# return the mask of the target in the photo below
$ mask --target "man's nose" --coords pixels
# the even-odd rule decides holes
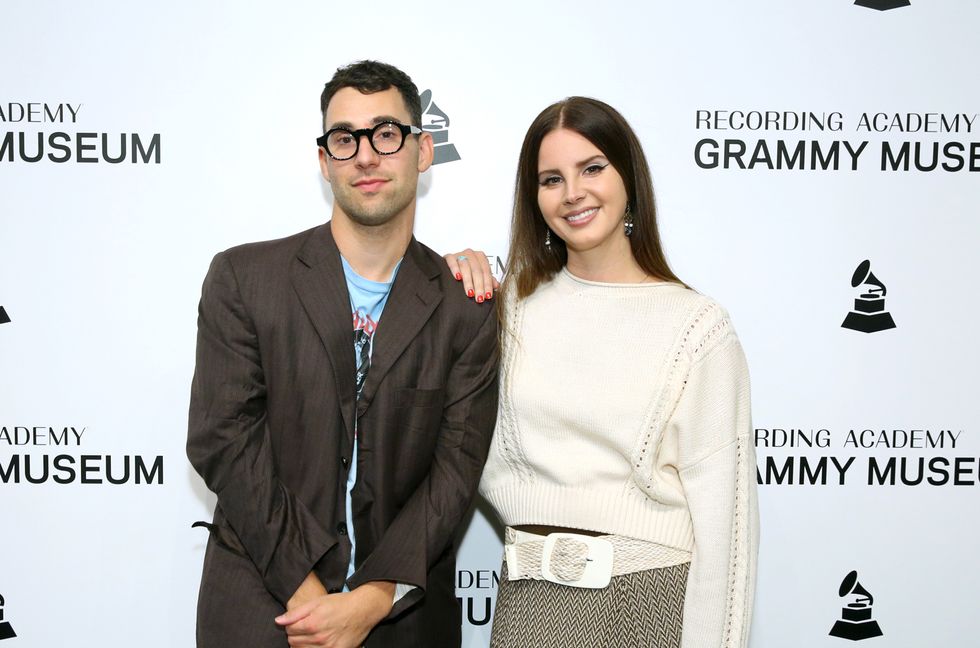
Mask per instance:
[[[358,167],[365,167],[376,166],[380,161],[380,155],[374,149],[371,142],[371,138],[370,134],[363,134],[358,139],[358,149],[355,158],[355,162]]]

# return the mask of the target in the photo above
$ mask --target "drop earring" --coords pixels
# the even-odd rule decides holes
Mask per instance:
[[[546,235],[544,244],[547,249],[550,249],[552,244],[551,242],[551,238],[550,234],[551,234],[550,228],[546,230]]]
[[[627,203],[624,219],[624,230],[625,236],[630,237],[634,230],[634,224],[631,211],[629,206]]]

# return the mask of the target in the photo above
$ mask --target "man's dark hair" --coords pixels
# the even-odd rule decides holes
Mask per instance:
[[[421,108],[418,88],[407,74],[394,66],[377,61],[363,60],[338,68],[331,80],[325,84],[320,101],[323,125],[325,130],[325,120],[328,104],[334,94],[344,87],[352,87],[365,94],[381,92],[393,87],[400,93],[411,117],[411,124],[421,128]]]

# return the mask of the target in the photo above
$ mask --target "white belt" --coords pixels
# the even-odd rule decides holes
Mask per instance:
[[[505,542],[505,556],[509,580],[545,580],[567,586],[585,588],[605,588],[614,576],[682,564],[691,561],[691,552],[650,542],[617,535],[592,536],[572,533],[552,533],[545,536],[525,532],[507,527]]]

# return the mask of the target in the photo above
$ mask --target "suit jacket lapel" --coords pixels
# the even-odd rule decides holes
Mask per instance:
[[[292,283],[307,314],[313,324],[330,359],[338,392],[337,396],[348,435],[348,443],[352,445],[354,432],[355,380],[355,362],[353,346],[353,330],[351,305],[339,252],[328,223],[314,229],[298,253],[299,264],[295,264],[292,274]]]
[[[365,412],[372,401],[380,383],[396,361],[426,323],[443,297],[442,292],[436,279],[443,270],[428,257],[420,244],[413,237],[406,252],[383,312],[373,341],[371,366],[365,381],[357,408],[358,417]]]

